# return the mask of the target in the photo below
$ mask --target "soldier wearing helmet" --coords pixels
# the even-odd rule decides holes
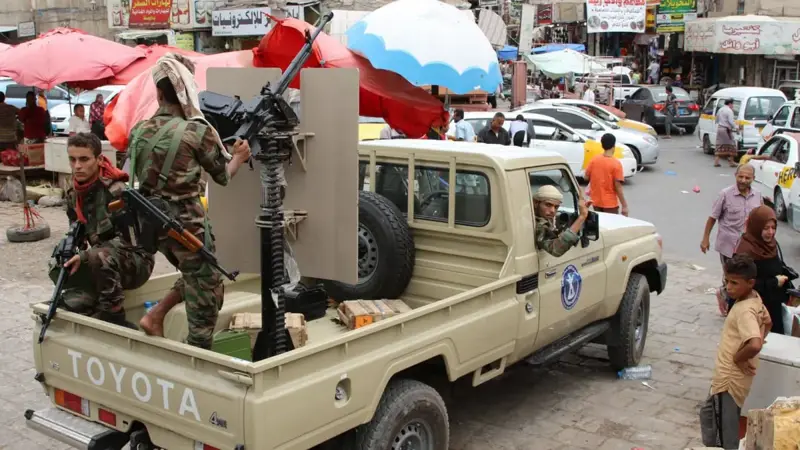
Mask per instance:
[[[561,229],[556,225],[555,219],[556,213],[563,200],[563,194],[555,187],[551,185],[545,185],[538,189],[534,195],[535,233],[535,240],[537,249],[543,250],[556,257],[560,257],[579,242],[579,233],[588,215],[588,208],[581,197],[578,204],[579,214],[577,218],[569,228]]]

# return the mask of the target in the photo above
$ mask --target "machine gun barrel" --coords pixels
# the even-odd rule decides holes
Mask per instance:
[[[280,95],[286,90],[293,79],[294,79],[310,56],[312,52],[313,43],[324,28],[333,18],[333,12],[328,12],[321,18],[320,22],[313,33],[306,32],[306,41],[304,45],[289,65],[285,71],[276,83],[274,90],[272,90],[273,94]]]
[[[42,343],[44,339],[46,332],[56,312],[63,289],[64,284],[69,276],[70,269],[64,267],[64,264],[77,254],[84,239],[85,228],[84,224],[76,220],[71,226],[65,238],[59,244],[54,251],[53,255],[60,268],[47,314],[42,318],[42,325],[37,343]]]

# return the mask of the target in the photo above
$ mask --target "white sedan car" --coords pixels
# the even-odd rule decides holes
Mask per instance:
[[[532,113],[521,113],[528,124],[528,128],[524,141],[526,146],[556,152],[564,156],[576,177],[582,178],[586,166],[591,158],[602,153],[602,148],[600,142],[551,117]],[[631,150],[627,147],[618,143],[615,155],[620,161],[623,167],[623,172],[626,179],[635,175],[637,171],[637,161]],[[489,124],[496,112],[466,112],[464,120],[474,128],[476,134]],[[509,113],[506,117],[503,128],[509,130],[512,119],[518,114]],[[451,121],[447,134],[451,136],[455,135],[455,124]]]
[[[764,199],[772,204],[776,215],[779,220],[786,220],[788,214],[794,215],[794,209],[800,205],[795,205],[798,194],[795,182],[797,174],[796,167],[800,161],[800,151],[798,143],[800,139],[800,133],[785,132],[774,135],[757,150],[754,156],[746,155],[742,157],[741,163],[748,163],[754,167],[755,173],[755,179],[752,186]],[[800,219],[793,216],[794,220]]]
[[[637,161],[639,166],[649,165],[657,163],[660,150],[658,140],[650,134],[617,125],[598,118],[588,113],[579,107],[561,104],[551,104],[539,102],[531,105],[526,105],[521,111],[535,113],[551,117],[592,138],[599,140],[603,134],[608,133],[614,135],[619,143],[630,147]],[[513,118],[516,112],[509,112],[509,118]]]
[[[106,107],[115,96],[125,88],[125,86],[115,85],[105,85],[93,90],[85,91],[76,96],[71,99],[71,103],[62,103],[49,109],[54,134],[59,135],[66,135],[69,124],[69,119],[72,117],[75,105],[80,104],[84,105],[85,109],[85,117],[87,121],[90,119],[90,105],[95,101],[97,94],[102,94]]]

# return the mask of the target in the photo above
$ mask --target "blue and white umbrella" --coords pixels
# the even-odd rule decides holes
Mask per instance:
[[[497,55],[484,33],[475,22],[470,10],[466,12],[438,0],[397,0],[369,13],[347,31],[348,48],[366,58],[377,68],[391,71],[399,74],[415,85],[437,85],[445,87],[457,94],[464,94],[476,89],[494,93],[502,82]]]

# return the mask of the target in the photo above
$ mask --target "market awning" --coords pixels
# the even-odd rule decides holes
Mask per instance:
[[[547,77],[556,78],[570,76],[575,73],[586,73],[607,70],[605,66],[594,61],[587,55],[568,49],[536,55],[525,55],[529,64],[534,66],[536,70],[543,72]]]
[[[537,47],[532,49],[531,53],[536,54],[548,53],[561,50],[568,49],[573,50],[577,52],[585,52],[585,46],[582,44],[548,44],[546,45]]]
[[[800,18],[775,17],[752,15],[709,18],[703,18],[686,22],[684,47],[685,51],[694,51],[716,53],[774,55],[794,55],[800,53],[800,43],[795,40],[794,36],[800,36]]]
[[[518,48],[514,46],[506,45],[501,49],[497,51],[497,55],[499,60],[512,61],[516,61],[518,54]]]

